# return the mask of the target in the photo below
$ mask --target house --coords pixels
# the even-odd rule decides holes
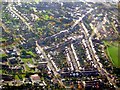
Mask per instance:
[[[15,57],[12,57],[8,59],[9,63],[12,64],[17,64],[18,63]]]
[[[32,82],[32,84],[39,83],[41,82],[40,78],[38,74],[33,74],[35,75],[31,75],[30,78]]]
[[[6,54],[7,54],[11,56],[18,57],[18,55],[16,49],[13,49],[9,48],[7,49],[6,50]]]
[[[0,62],[0,67],[1,65],[2,69],[7,70],[9,69],[9,66],[5,64],[1,64]]]
[[[22,68],[21,66],[11,66],[13,67],[9,67],[12,71],[17,72],[21,72]]]
[[[15,78],[12,76],[8,75],[4,75],[0,74],[0,78],[1,76],[3,80],[6,81],[11,81]]]
[[[32,69],[36,68],[36,66],[30,63],[27,63],[28,67]]]
[[[38,62],[38,64],[37,69],[42,70],[40,69],[45,69],[47,66],[47,62]]]

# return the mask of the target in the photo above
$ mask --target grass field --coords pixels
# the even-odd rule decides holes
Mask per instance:
[[[0,42],[4,41],[8,40],[7,39],[0,37]]]
[[[2,70],[0,70],[0,74],[2,74]]]
[[[111,42],[104,42],[107,47],[107,53],[112,62],[114,66],[119,67],[120,67],[120,62],[119,57],[118,53],[119,55],[118,50],[120,47],[119,47],[117,42],[112,43],[114,42],[109,43]]]
[[[22,61],[26,64],[27,62],[31,62],[29,63],[33,64],[32,58],[29,58],[25,59],[27,58],[22,58]]]

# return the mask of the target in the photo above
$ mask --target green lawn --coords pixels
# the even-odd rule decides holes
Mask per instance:
[[[30,71],[30,67],[29,69],[28,65],[25,65],[27,71]]]
[[[8,40],[6,39],[1,37],[0,40],[0,42]]]
[[[2,70],[0,70],[0,74],[2,74]]]
[[[21,58],[24,63],[30,62],[32,64],[33,63],[32,58]]]
[[[29,59],[23,58],[21,58],[22,60],[25,64],[26,70],[29,72],[34,72],[34,70],[32,70],[28,67],[27,62],[31,63],[32,65],[33,63],[32,58],[27,58]]]
[[[0,53],[0,60],[2,57],[6,57],[7,55],[4,53]]]
[[[114,42],[110,43],[111,42],[104,42],[106,46],[107,44],[107,53],[111,60],[114,66],[119,67],[120,67],[120,62],[118,56],[118,48],[120,48],[120,47],[117,46],[118,43]]]
[[[28,50],[22,49],[21,52],[23,55],[31,55],[32,57],[36,57],[36,54],[30,50]]]
[[[31,51],[26,52],[34,57],[37,56]]]
[[[15,75],[15,79],[18,80],[19,80],[19,76],[17,75]]]
[[[25,78],[25,74],[16,74],[15,77],[16,80],[21,80]]]

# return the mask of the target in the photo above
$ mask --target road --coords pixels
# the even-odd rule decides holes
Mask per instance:
[[[87,29],[82,21],[82,20],[85,16],[93,11],[93,9],[90,9],[86,14],[81,17],[79,17],[79,19],[75,21],[75,22],[71,27],[72,30],[77,24],[81,23],[80,27],[81,26],[82,26],[84,30],[83,31],[85,35],[85,42],[88,48],[88,50],[92,57],[94,63],[97,67],[97,68],[100,73],[105,75],[111,84],[112,83],[116,88],[116,86],[113,80],[109,77],[109,73],[103,68],[101,63],[99,61],[99,57],[98,57],[94,48],[94,46],[92,42],[91,37],[89,37],[89,34]],[[73,48],[73,47],[72,43],[70,48],[67,48],[67,49],[69,53],[69,57],[70,57],[72,62],[75,69],[75,70],[79,70],[78,65],[76,61],[77,61],[77,57]],[[47,61],[48,63],[48,65],[53,72],[56,77],[60,74],[57,73],[56,67],[55,69],[54,64],[53,66],[50,59],[49,61],[49,59],[43,50],[38,44],[36,40],[36,45],[38,48],[40,50]],[[12,8],[10,4],[9,3],[9,7],[11,11],[15,14],[25,23],[29,30],[31,30],[33,33],[33,31],[32,27],[28,24],[26,20],[22,17]],[[57,35],[65,33],[65,32],[70,33],[69,30],[62,30],[64,31],[60,31],[60,32],[49,37],[45,37],[47,38],[56,37]],[[57,78],[58,82],[62,85],[60,86],[64,86],[64,85],[61,80]]]
[[[55,68],[54,65],[52,65],[51,61],[47,56],[45,52],[43,50],[41,46],[39,46],[39,45],[36,40],[36,45],[43,55],[47,62],[48,67],[53,71],[55,77],[57,78],[57,80],[61,86],[65,87],[65,86],[61,80],[62,79],[58,79],[57,77],[60,76],[58,72],[57,74],[56,66]]]
[[[79,25],[79,22],[83,20],[84,17],[93,11],[92,7],[89,11],[86,11],[88,12],[81,17],[79,17],[79,19],[75,21],[75,22],[72,26],[72,30],[78,23]]]
[[[73,43],[71,45],[71,49],[72,49],[75,60],[77,64],[77,70],[78,72],[80,68],[81,70],[80,65],[80,63],[75,50]]]
[[[68,45],[65,50],[66,52],[68,65],[70,66],[71,71],[80,71],[81,67],[80,69],[80,62],[77,60],[79,60],[76,53],[72,42],[69,47]]]
[[[5,32],[10,33],[10,31],[5,25],[2,21],[1,19],[0,21],[0,26],[2,26],[5,31]]]
[[[6,27],[6,26],[2,21],[1,19],[0,22],[0,26],[2,26],[5,32],[9,34],[11,34],[10,30],[8,30],[10,29]],[[21,39],[16,39],[18,40],[15,40],[12,44],[16,45],[17,45],[20,40]],[[6,48],[8,47],[11,47],[11,44],[8,44],[7,43],[6,41],[6,43],[7,45],[1,45]],[[13,35],[13,38],[16,38],[16,35]],[[1,32],[2,32],[2,31],[1,30]]]
[[[79,71],[78,63],[76,61],[75,54],[74,56],[75,51],[72,50],[71,46],[69,47],[67,47],[68,52],[71,59],[70,59],[73,64],[73,65],[75,69],[75,71]],[[72,45],[72,44],[71,43],[71,45]]]
[[[113,83],[111,84],[115,86],[113,87],[117,87],[113,80],[109,77],[109,73],[103,68],[101,63],[98,61],[100,61],[98,56],[97,56],[96,52],[94,48],[94,46],[92,42],[91,37],[89,37],[87,31],[86,33],[86,29],[87,29],[83,23],[80,25],[83,27],[84,31],[83,31],[85,35],[86,43],[88,44],[86,44],[92,57],[94,63],[97,67],[98,71],[103,75],[105,75],[110,83]]]
[[[104,24],[109,21],[106,19],[108,17],[104,17],[103,21],[102,22],[98,22],[96,27],[93,26],[93,24],[90,24],[91,27],[93,31],[90,37],[92,38],[95,34],[96,34],[98,38],[101,38],[101,36],[99,32],[102,28],[103,29],[105,33],[106,31],[106,30],[103,24]]]
[[[55,76],[56,77],[60,76],[59,73],[56,72],[56,68],[55,68],[53,64],[52,66],[51,60],[49,60],[47,56],[43,50],[38,44],[36,40],[36,45],[38,48],[40,50],[47,61],[48,64],[47,64],[53,72]],[[12,12],[18,16],[23,22],[24,24],[25,22],[25,24],[28,28],[29,30],[33,32],[33,29],[32,28],[23,17],[18,14],[13,8],[13,6],[12,8],[10,3],[9,6],[8,6]],[[59,79],[57,77],[57,81],[61,84],[60,85],[64,87],[64,86],[63,82]]]
[[[114,85],[114,87],[117,87],[115,83],[114,82],[111,77],[107,76],[110,74],[102,67],[102,65],[99,61],[99,57],[98,57],[94,48],[93,49],[94,46],[92,42],[93,35],[96,34],[97,34],[98,38],[101,36],[97,33],[97,32],[101,29],[97,28],[98,27],[101,27],[102,27],[104,31],[106,31],[105,26],[104,28],[103,23],[106,23],[107,22],[106,17],[105,17],[103,21],[97,24],[97,25],[98,26],[96,27],[95,28],[94,31],[91,36],[90,35],[88,42],[90,43],[87,44],[90,51],[92,55],[92,59],[93,57],[94,59],[93,58],[94,62],[97,66],[99,73],[100,71],[102,75],[104,71],[104,75],[107,77],[108,81]],[[88,38],[86,34],[88,34],[86,32],[84,33],[86,36],[86,40]],[[87,27],[83,27],[85,31],[86,28]],[[84,25],[83,23],[82,26]]]
[[[93,11],[92,7],[88,12],[87,10],[87,13],[81,17],[79,17],[79,19],[75,21],[73,25],[71,27],[72,30],[78,23],[79,25],[79,22],[83,20],[84,17]],[[70,33],[70,30],[66,29],[68,30],[63,30],[58,33],[55,34],[51,36],[45,38],[45,39],[50,38],[52,38],[64,33]]]
[[[71,59],[69,53],[67,51],[66,49],[66,51],[67,55],[66,53],[67,57],[66,56],[68,65],[69,66],[71,71],[74,71],[73,62],[72,64]]]
[[[25,24],[28,28],[29,30],[33,32],[33,31],[32,27],[28,24],[26,20],[13,9],[13,6],[12,8],[10,3],[8,6],[10,10],[20,18],[23,22],[24,24],[25,22]]]

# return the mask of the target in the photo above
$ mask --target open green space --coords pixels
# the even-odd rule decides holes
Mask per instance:
[[[29,54],[34,57],[36,56],[32,51],[28,51],[27,54]]]
[[[32,58],[26,58],[28,59],[24,58],[21,58],[22,60],[25,64],[26,71],[30,72],[34,72],[34,70],[31,70],[27,64],[28,62],[32,64],[33,64]]]
[[[26,74],[17,74],[14,76],[16,80],[21,80],[25,78]]]
[[[7,39],[1,37],[0,40],[0,42],[6,41]]]
[[[32,57],[36,57],[36,54],[33,52],[29,50],[30,51],[28,51],[24,49],[22,49],[21,52],[21,54],[26,55],[31,55]]]
[[[24,63],[27,63],[28,62],[32,64],[33,63],[32,58],[21,58]]]
[[[4,53],[0,53],[0,60],[2,57],[6,57],[7,55]]]
[[[2,70],[0,70],[0,74],[2,74]]]
[[[120,63],[118,55],[119,57],[118,53],[119,55],[118,50],[119,48],[120,50],[120,46],[118,46],[118,42],[111,42],[105,41],[104,44],[105,44],[107,48],[106,47],[106,51],[114,66],[116,67],[120,67]]]
[[[17,75],[15,75],[15,79],[18,80],[19,80],[19,76]]]

